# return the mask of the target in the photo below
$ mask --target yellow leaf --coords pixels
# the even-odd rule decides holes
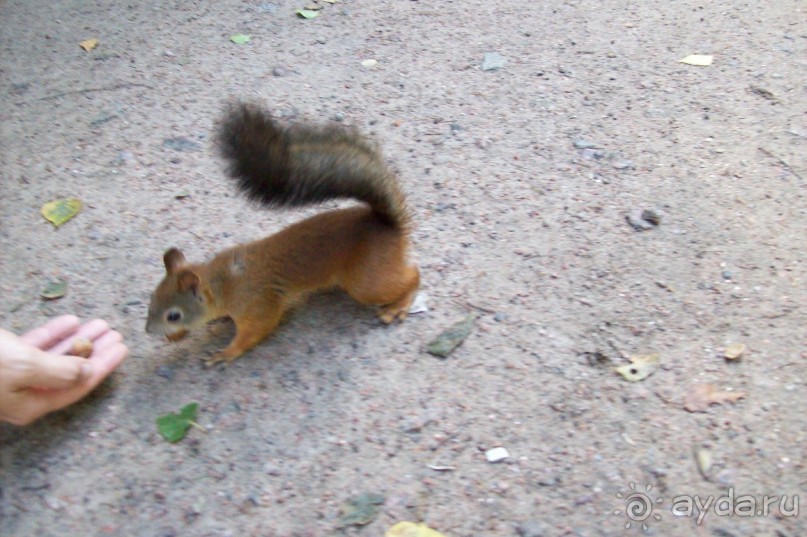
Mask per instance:
[[[713,60],[713,55],[707,55],[691,54],[677,61],[690,65],[699,66],[708,66],[712,64]]]
[[[422,523],[418,524],[410,522],[400,522],[391,528],[386,532],[385,537],[447,537],[439,532],[430,528]]]
[[[96,38],[91,38],[93,39],[88,39],[83,41],[79,43],[80,47],[89,52],[97,47],[100,41]]]
[[[69,220],[81,210],[82,206],[82,202],[77,199],[62,199],[49,202],[43,205],[41,209],[41,214],[57,228]]]
[[[629,357],[630,363],[615,368],[615,370],[623,376],[627,381],[634,382],[640,381],[650,376],[658,368],[659,362],[659,353],[647,355],[634,355]]]

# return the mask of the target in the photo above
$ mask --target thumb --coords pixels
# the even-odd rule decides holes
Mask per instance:
[[[25,377],[25,387],[60,389],[69,388],[88,379],[92,373],[92,367],[86,359],[79,357],[67,355],[57,355],[37,350],[32,350],[29,360],[29,368]]]

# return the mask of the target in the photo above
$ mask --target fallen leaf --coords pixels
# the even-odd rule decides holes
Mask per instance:
[[[743,356],[747,349],[747,345],[740,343],[736,343],[727,346],[724,352],[724,357],[729,360],[734,360],[738,359]]]
[[[45,288],[41,292],[41,297],[48,300],[52,300],[57,299],[62,297],[66,294],[67,290],[67,282],[60,280],[55,280],[48,283]]]
[[[380,510],[379,506],[384,503],[385,497],[380,494],[366,492],[349,499],[342,505],[342,515],[339,520],[338,525],[343,528],[350,526],[362,526],[371,523],[377,516]]]
[[[426,525],[422,523],[404,522],[400,522],[396,524],[385,533],[385,537],[445,537],[445,535],[437,531],[430,528]]]
[[[92,38],[83,41],[79,43],[79,46],[88,52],[94,49],[98,46],[99,42],[98,38]]]
[[[295,12],[301,17],[307,19],[312,19],[318,16],[319,12],[314,10],[306,9],[299,9]]]
[[[444,331],[428,344],[427,348],[427,352],[438,357],[445,358],[459,346],[469,335],[478,315],[474,313],[469,315],[463,320],[455,324]]]
[[[231,41],[236,44],[240,45],[248,43],[251,39],[251,35],[241,34],[235,34],[231,36],[230,37],[230,41]]]
[[[658,367],[659,363],[659,353],[645,355],[635,355],[628,357],[631,363],[616,367],[615,370],[619,373],[627,380],[631,382],[635,382],[643,380],[653,374]]]
[[[722,404],[725,402],[735,402],[741,398],[745,397],[746,394],[742,392],[731,392],[718,390],[714,385],[705,383],[694,386],[685,399],[684,408],[690,412],[706,412],[710,405],[715,404]]]
[[[57,228],[69,220],[79,212],[82,208],[82,203],[80,200],[71,198],[72,199],[62,199],[49,202],[43,205],[41,209],[41,214]]]
[[[691,54],[677,61],[684,63],[688,65],[699,66],[708,66],[712,64],[713,60],[713,56],[709,55]]]
[[[157,418],[156,422],[160,433],[168,442],[175,443],[183,439],[186,434],[188,429],[193,425],[200,427],[195,421],[198,408],[198,403],[190,403],[182,408],[179,414],[171,413]]]

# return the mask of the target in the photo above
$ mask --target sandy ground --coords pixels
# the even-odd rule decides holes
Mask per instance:
[[[625,497],[636,492],[658,501],[646,522],[651,536],[794,537],[807,535],[806,515],[794,516],[793,501],[807,489],[807,294],[805,256],[807,245],[807,16],[804,1],[630,2],[388,1],[342,0],[308,21],[294,15],[301,2],[220,1],[144,2],[11,0],[0,3],[0,325],[20,332],[62,312],[108,319],[125,337],[133,354],[108,383],[87,401],[26,428],[0,426],[0,535],[276,536],[381,535],[397,521],[422,521],[448,536],[614,536],[642,534],[641,521],[627,518]],[[371,312],[336,293],[315,297],[270,339],[226,369],[203,369],[201,361],[228,341],[232,328],[222,323],[173,345],[143,333],[149,293],[162,276],[161,253],[176,245],[195,261],[324,209],[274,213],[253,208],[231,191],[210,139],[224,101],[236,97],[260,100],[280,118],[341,121],[358,127],[380,142],[406,189],[418,224],[414,239],[430,309],[395,327],[382,327]],[[763,496],[787,497],[761,513],[672,513],[674,499],[728,496],[753,498],[762,512]],[[181,443],[169,444],[158,435],[154,418],[195,401],[206,433],[193,429]],[[426,342],[469,312],[481,314],[467,342],[445,361],[422,352]],[[362,491],[386,497],[373,523],[337,530],[343,502]],[[746,396],[693,414],[683,407],[694,386],[705,383]],[[81,198],[85,210],[57,230],[39,215],[41,204],[64,196]],[[661,367],[645,381],[629,383],[613,371],[631,355],[659,353]],[[646,208],[661,215],[660,225],[638,233],[624,216]],[[40,290],[55,277],[70,284],[65,298],[43,302]],[[715,56],[707,68],[677,62],[691,52]],[[723,359],[724,348],[741,342],[749,350],[735,363]],[[482,70],[484,55],[495,51],[506,61],[500,69]],[[485,449],[506,447],[505,462],[486,462]],[[242,46],[228,40],[236,32],[253,36]],[[78,42],[98,38],[98,48],[86,53]]]

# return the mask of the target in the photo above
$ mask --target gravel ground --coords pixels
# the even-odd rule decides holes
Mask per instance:
[[[804,252],[807,248],[807,20],[804,1],[628,2],[391,1],[341,0],[308,21],[294,14],[305,2],[213,1],[145,2],[11,0],[0,3],[0,325],[19,332],[61,312],[108,319],[124,335],[133,353],[118,372],[88,400],[26,428],[0,426],[0,536],[268,536],[381,535],[397,521],[421,521],[448,536],[616,536],[642,533],[640,516],[627,517],[626,497],[635,492],[657,501],[645,521],[650,536],[793,537],[807,535],[807,519],[793,505],[807,487],[807,290]],[[406,189],[418,224],[413,236],[429,308],[398,326],[381,327],[371,312],[335,292],[311,298],[272,338],[225,369],[204,369],[201,361],[227,342],[233,328],[221,322],[174,345],[146,335],[143,329],[149,293],[162,277],[162,251],[176,245],[195,261],[324,209],[288,212],[255,209],[231,191],[210,139],[223,104],[234,97],[258,100],[280,118],[343,122],[365,131],[380,143]],[[715,510],[673,514],[675,499],[729,495],[753,497],[760,512],[764,495],[787,499],[754,516]],[[158,435],[154,418],[195,401],[206,433],[193,428],[182,442],[170,445]],[[422,351],[429,340],[471,311],[480,314],[466,342],[444,361]],[[338,529],[343,502],[364,491],[385,495],[376,518],[364,526]],[[42,203],[67,196],[81,198],[85,209],[57,230],[39,215]],[[613,370],[631,355],[659,354],[659,370],[641,382],[627,382]],[[693,389],[704,383],[745,396],[695,413],[685,408]],[[43,302],[39,292],[53,278],[69,282],[65,298]],[[714,55],[714,64],[702,68],[677,61],[691,53]],[[504,446],[510,458],[491,464],[484,452]],[[739,360],[723,359],[726,346],[747,345]],[[99,38],[98,48],[85,52],[78,42]],[[229,41],[236,32],[252,36],[246,45]]]

